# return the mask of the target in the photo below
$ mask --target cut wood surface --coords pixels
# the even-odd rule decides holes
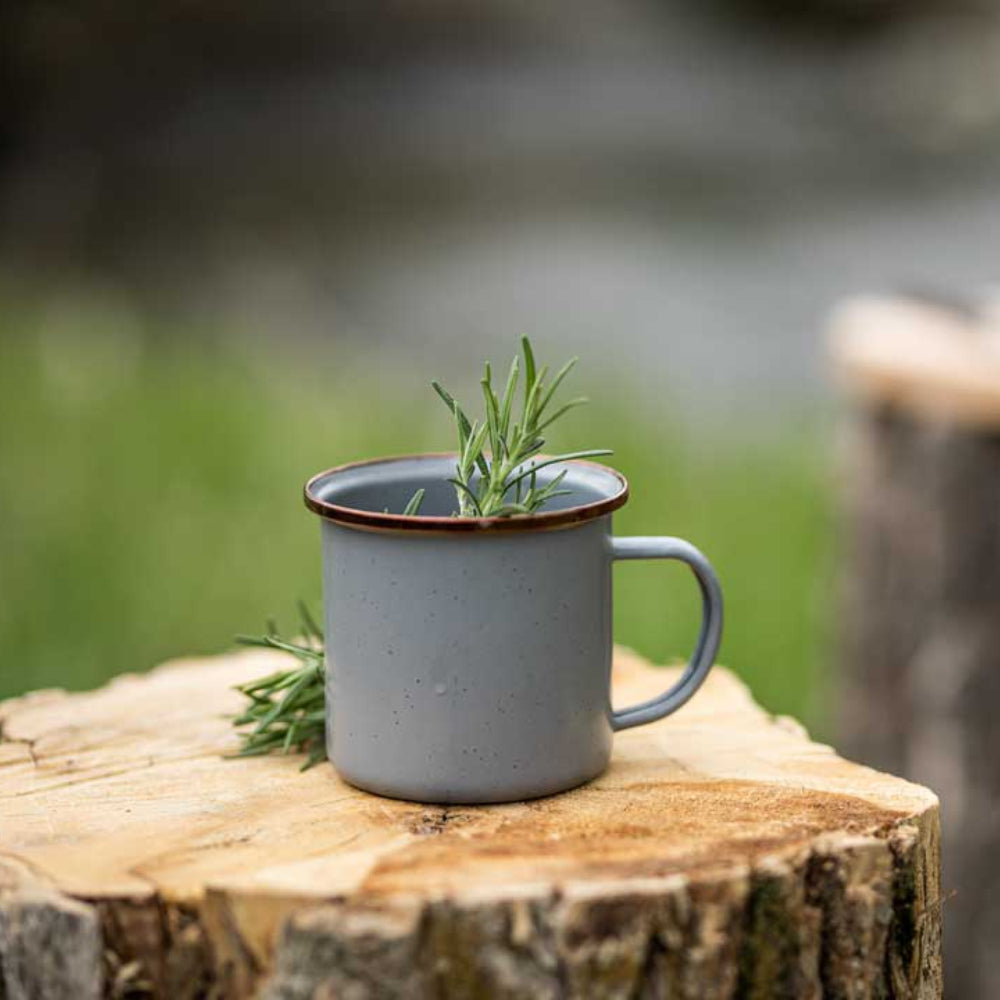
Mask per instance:
[[[968,309],[901,297],[868,297],[853,298],[839,309],[832,320],[830,334],[832,359],[844,383],[851,389],[882,404],[890,404],[931,419],[973,427],[1000,428],[1000,299],[983,297]]]
[[[424,996],[935,997],[940,995],[937,799],[926,789],[839,759],[792,721],[768,716],[735,676],[719,667],[693,702],[667,721],[617,734],[612,766],[603,777],[571,793],[531,802],[482,807],[436,807],[375,797],[343,784],[329,763],[300,774],[300,757],[221,760],[237,746],[227,716],[241,704],[233,685],[283,664],[279,654],[250,652],[174,663],[86,694],[43,691],[0,704],[0,997],[114,996],[419,997]],[[618,650],[613,688],[617,704],[640,700],[661,691],[673,675]]]

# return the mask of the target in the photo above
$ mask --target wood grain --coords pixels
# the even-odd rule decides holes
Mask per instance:
[[[631,996],[643,990],[674,996],[938,996],[940,991],[936,797],[926,789],[844,761],[791,721],[769,717],[732,673],[717,668],[695,701],[669,720],[617,735],[613,764],[604,777],[571,793],[531,802],[485,807],[433,807],[375,797],[345,785],[327,764],[302,775],[297,758],[220,759],[236,745],[226,717],[240,704],[232,685],[278,666],[277,654],[255,652],[167,664],[144,676],[127,676],[94,693],[39,692],[0,705],[0,959],[9,998],[32,996],[29,979],[45,974],[45,959],[16,917],[39,892],[56,905],[52,919],[69,920],[59,902],[95,916],[103,941],[96,969],[91,928],[80,928],[76,974],[122,996],[135,985],[160,996]],[[616,703],[632,703],[661,691],[672,675],[618,650],[613,684]],[[846,992],[821,993],[839,981]]]

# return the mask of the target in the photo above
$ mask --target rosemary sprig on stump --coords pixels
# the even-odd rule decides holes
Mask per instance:
[[[308,754],[303,771],[326,759],[325,732],[325,676],[322,632],[304,604],[299,603],[303,639],[295,641],[279,637],[275,624],[269,623],[268,632],[261,636],[238,636],[237,641],[242,645],[279,650],[292,654],[300,665],[236,686],[249,702],[243,713],[234,718],[233,725],[240,729],[241,746],[235,757],[294,752]]]

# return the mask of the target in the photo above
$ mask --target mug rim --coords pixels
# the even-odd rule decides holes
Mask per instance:
[[[623,473],[604,464],[582,459],[568,459],[564,465],[591,467],[613,477],[620,486],[614,494],[596,501],[538,514],[470,518],[466,517],[409,515],[363,510],[329,502],[318,495],[317,488],[320,482],[340,473],[364,467],[425,459],[458,458],[456,452],[426,452],[367,459],[339,465],[313,475],[302,488],[305,506],[325,520],[362,530],[437,533],[483,533],[551,530],[579,525],[609,514],[624,505],[629,495],[629,485]],[[553,457],[539,454],[538,458]]]

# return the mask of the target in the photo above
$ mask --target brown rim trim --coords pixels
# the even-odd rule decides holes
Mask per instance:
[[[612,476],[621,484],[619,492],[608,498],[588,504],[547,513],[506,517],[468,518],[433,516],[411,516],[360,510],[327,502],[314,494],[318,482],[332,475],[353,469],[401,461],[457,457],[455,453],[441,452],[404,455],[358,461],[337,466],[314,475],[305,484],[303,494],[306,507],[324,519],[357,528],[371,530],[396,530],[432,533],[453,533],[550,530],[572,526],[606,515],[621,507],[628,499],[629,487],[626,479],[620,472],[600,463],[579,459],[569,460],[566,465],[591,466]]]

